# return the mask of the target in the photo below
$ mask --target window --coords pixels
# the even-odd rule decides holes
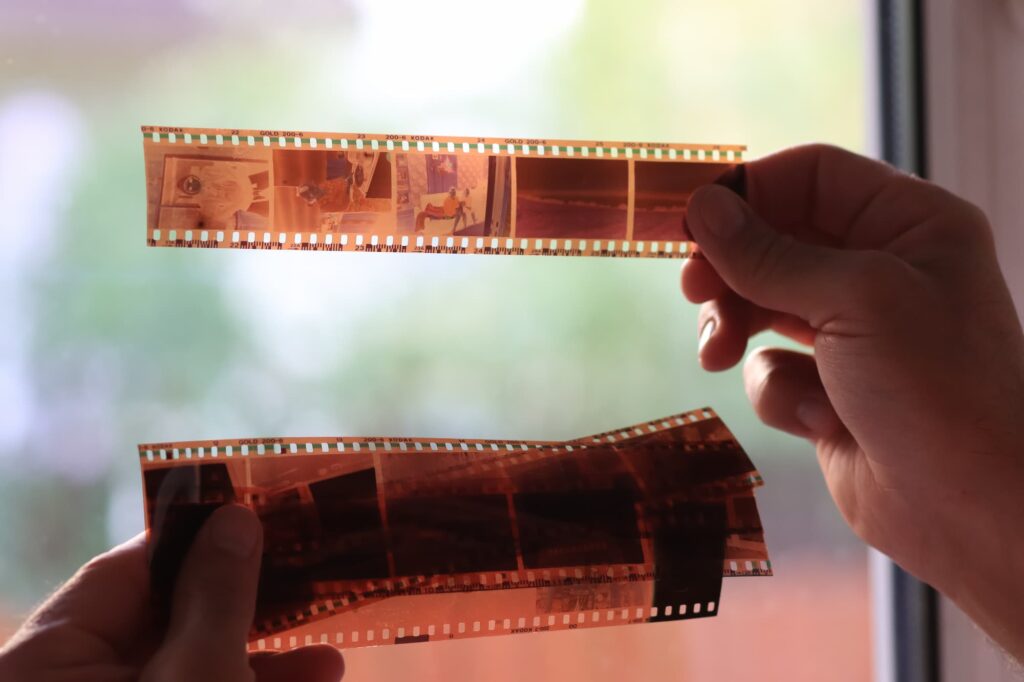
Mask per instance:
[[[745,400],[738,371],[708,376],[696,366],[696,310],[678,294],[678,262],[156,250],[143,246],[145,211],[138,126],[143,123],[337,130],[747,143],[752,157],[792,144],[823,140],[863,152],[868,146],[869,29],[863,0],[708,3],[656,0],[628,4],[578,0],[522,0],[501,7],[475,1],[309,0],[287,12],[241,2],[60,3],[49,13],[30,0],[11,0],[0,11],[4,78],[0,88],[0,180],[4,187],[2,345],[0,356],[0,517],[9,520],[0,530],[0,627],[11,630],[27,610],[88,557],[142,529],[141,490],[134,449],[136,442],[257,434],[339,433],[556,439],[573,437],[707,404],[717,409],[756,461],[768,483],[758,496],[777,575],[768,580],[726,579],[720,616],[708,620],[351,651],[347,656],[350,679],[717,679],[863,680],[872,669],[866,553],[831,505],[809,446],[761,426]]]

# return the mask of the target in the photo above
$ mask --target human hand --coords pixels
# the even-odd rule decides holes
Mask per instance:
[[[829,490],[847,522],[859,536],[953,599],[1014,656],[1024,659],[1024,621],[1019,606],[1024,600],[1024,544],[1019,524],[1024,515],[1024,336],[997,262],[989,224],[979,209],[938,187],[884,165],[835,148],[812,146],[792,149],[746,164],[747,203],[723,187],[710,186],[695,192],[688,209],[688,228],[706,259],[689,259],[682,270],[682,290],[689,300],[700,303],[700,362],[711,372],[731,367],[741,359],[749,337],[768,328],[813,347],[813,355],[778,349],[759,349],[749,356],[743,369],[747,392],[756,412],[766,424],[813,441]]]
[[[73,682],[89,680],[159,682],[240,682],[290,680],[337,682],[345,669],[340,654],[330,646],[314,646],[283,653],[247,655],[245,647],[254,612],[263,534],[257,516],[243,507],[232,505],[218,509],[201,529],[183,564],[172,599],[170,623],[165,632],[156,626],[151,604],[144,534],[90,561],[38,609],[0,651],[0,679],[16,682]]]

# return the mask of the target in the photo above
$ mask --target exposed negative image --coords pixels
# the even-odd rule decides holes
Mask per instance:
[[[691,163],[685,164],[648,161],[636,161],[635,166],[635,195],[632,239],[656,241],[682,241],[689,238],[684,229],[686,209],[693,191],[701,186],[717,182],[730,171],[733,165],[712,163]]]
[[[181,148],[147,159],[147,183],[150,200],[150,221],[156,228],[183,236],[186,231],[263,229],[268,225],[271,197],[269,151],[260,149],[198,147],[192,150]]]
[[[388,154],[368,151],[345,151],[280,149],[273,152],[273,224],[276,229],[314,233],[375,232],[390,229],[392,205],[392,164]]]
[[[626,160],[543,158],[520,158],[515,159],[515,237],[550,239],[568,238],[597,239],[625,239],[627,229],[628,187],[628,165]]]

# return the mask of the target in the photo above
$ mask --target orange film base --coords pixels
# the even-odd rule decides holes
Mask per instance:
[[[144,126],[143,130],[148,202],[147,243],[152,246],[302,250],[681,258],[692,253],[684,220],[690,195],[701,185],[718,183],[744,194],[743,146],[496,138],[482,138],[182,128]]]
[[[708,617],[718,613],[722,577],[772,574],[753,491],[762,479],[731,433],[711,410],[703,409],[566,442],[387,438],[268,438],[140,444],[155,596],[166,605],[181,561],[202,523],[218,506],[238,502],[257,512],[264,527],[264,550],[256,619],[249,645],[255,650],[288,648],[316,642],[349,647]]]

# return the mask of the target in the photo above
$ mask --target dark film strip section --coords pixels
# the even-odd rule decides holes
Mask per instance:
[[[243,441],[140,446],[152,551],[154,593],[166,605],[182,558],[203,521],[220,505],[237,502],[253,507],[264,523],[265,549],[253,637],[256,648],[275,642],[327,641],[342,647],[613,624],[704,617],[717,613],[722,575],[769,575],[770,565],[752,491],[761,479],[722,422],[708,410],[560,444],[533,443],[492,448],[489,441],[404,442],[406,447],[370,447],[349,441],[342,454],[277,441],[272,454],[229,456]]]

